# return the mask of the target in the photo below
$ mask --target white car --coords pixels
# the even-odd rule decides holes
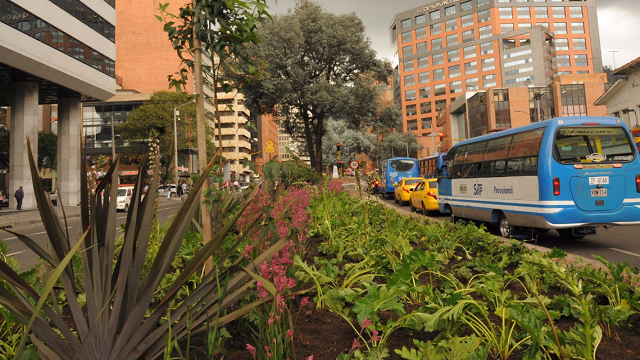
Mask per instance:
[[[176,184],[168,184],[170,185],[160,185],[158,188],[158,195],[163,197],[165,196],[164,189],[167,186],[169,187],[169,196],[172,198],[176,198],[177,196],[177,188]]]
[[[58,198],[57,194],[57,190],[52,190],[54,191],[49,192],[49,197],[53,205],[57,205],[57,198]]]
[[[131,202],[133,190],[133,186],[122,186],[118,188],[116,208],[119,212],[121,210],[127,212],[129,208]]]

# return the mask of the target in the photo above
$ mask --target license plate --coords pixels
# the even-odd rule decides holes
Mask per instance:
[[[609,177],[607,176],[603,176],[601,177],[589,177],[589,185],[608,184],[609,184]]]
[[[606,197],[607,195],[607,189],[605,188],[603,189],[591,189],[591,196],[594,197]]]

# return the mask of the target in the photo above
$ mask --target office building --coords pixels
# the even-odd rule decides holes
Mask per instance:
[[[396,14],[390,26],[391,43],[395,58],[394,99],[402,106],[404,131],[415,131],[419,137],[429,136],[436,125],[435,121],[438,113],[467,91],[491,88],[504,88],[528,86],[537,87],[548,87],[557,76],[571,74],[593,74],[602,72],[601,52],[595,0],[439,0]]]
[[[640,115],[637,113],[640,112],[640,58],[636,58],[630,62],[614,70],[612,74],[619,77],[600,97],[595,103],[595,105],[606,105],[607,113],[611,116],[622,119],[630,129],[640,128]],[[636,142],[640,141],[638,138]]]
[[[0,0],[0,105],[9,109],[2,112],[9,116],[10,146],[9,192],[11,195],[22,185],[25,193],[23,209],[36,208],[26,149],[26,138],[30,139],[35,153],[38,147],[38,131],[42,129],[42,105],[57,105],[58,157],[57,161],[58,181],[62,203],[76,206],[80,200],[80,146],[82,118],[81,102],[91,99],[106,100],[115,93],[115,63],[116,57],[115,34],[116,19],[115,0]],[[10,206],[14,207],[15,199],[10,195]]]

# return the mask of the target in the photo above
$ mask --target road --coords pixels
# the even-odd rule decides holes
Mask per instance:
[[[566,252],[581,256],[587,258],[593,258],[593,255],[599,255],[604,257],[608,261],[616,263],[628,262],[630,266],[640,269],[640,226],[620,226],[607,229],[600,227],[597,229],[598,235],[590,235],[578,240],[574,239],[570,240],[564,239],[559,236],[556,231],[549,231],[548,233],[539,235],[535,241],[531,240],[534,244],[548,248],[556,247]],[[450,214],[439,214],[431,217],[445,221],[450,221]],[[393,199],[389,200],[382,200],[391,205],[408,210],[408,206],[402,206],[395,204]],[[487,229],[491,227],[487,223]],[[380,194],[375,196],[380,198]]]
[[[0,232],[0,239],[9,246],[7,254],[16,258],[22,270],[30,269],[38,263],[38,257],[19,240],[11,234],[4,232]],[[11,229],[13,231],[28,236],[38,244],[45,249],[51,249],[45,230],[43,225],[34,225]],[[182,204],[182,201],[178,199],[167,199],[160,197],[158,207],[158,219],[161,224],[165,222],[175,215]],[[69,234],[73,238],[80,235],[81,221],[81,217],[68,219]],[[126,221],[127,213],[121,212],[117,212],[116,229],[121,230],[120,225]]]

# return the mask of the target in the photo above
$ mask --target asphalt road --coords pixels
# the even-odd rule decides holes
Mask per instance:
[[[597,228],[597,235],[589,235],[581,239],[574,239],[570,240],[561,238],[556,231],[551,230],[545,234],[540,234],[536,240],[530,240],[534,244],[548,248],[556,247],[566,252],[588,258],[593,258],[593,255],[599,255],[604,257],[608,261],[616,263],[628,262],[630,266],[640,269],[640,226],[619,226],[614,228],[605,229],[601,227]],[[450,221],[450,214],[439,214],[431,217],[445,221]],[[395,204],[393,199],[389,200],[382,200],[391,205],[408,210],[409,206],[402,206]],[[490,225],[486,223],[487,229],[493,229]],[[381,198],[379,194],[375,196]],[[497,234],[496,230],[492,233]]]
[[[0,232],[0,238],[4,243],[8,245],[8,255],[15,257],[18,261],[22,270],[29,269],[38,263],[38,257],[19,240],[11,234],[4,232]],[[43,225],[39,224],[25,227],[13,228],[12,231],[28,236],[45,249],[50,249],[50,244]],[[178,199],[168,199],[160,198],[158,206],[158,219],[162,224],[175,215],[182,204],[182,201]],[[72,238],[80,235],[81,221],[81,217],[77,217],[68,220],[69,233]],[[116,229],[121,230],[120,225],[126,221],[127,213],[121,212],[117,212]]]

